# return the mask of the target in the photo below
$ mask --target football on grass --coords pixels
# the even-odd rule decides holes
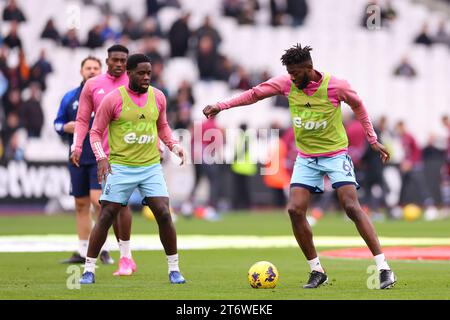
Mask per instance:
[[[259,261],[250,267],[248,274],[248,280],[251,286],[256,289],[260,289],[275,288],[278,282],[279,274],[277,268],[271,263],[267,261]]]

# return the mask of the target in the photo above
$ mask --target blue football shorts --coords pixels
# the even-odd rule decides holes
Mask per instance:
[[[298,156],[295,163],[293,173],[291,179],[291,187],[302,187],[307,189],[312,193],[323,193],[324,189],[324,175],[327,175],[331,182],[334,189],[336,189],[345,185],[355,185],[359,190],[359,185],[356,180],[353,163],[350,156],[347,154],[342,154],[331,157],[315,157],[305,158]]]
[[[104,200],[115,203],[119,203],[124,206],[128,204],[129,198],[137,187],[143,198],[150,197],[169,197],[166,184],[164,177],[161,164],[160,163],[148,166],[133,167],[115,164],[111,164],[112,173],[107,176],[106,182],[102,183],[102,194],[100,198],[100,201]]]
[[[98,183],[97,174],[97,163],[87,165],[80,165],[80,168],[70,164],[69,167],[68,165],[71,178],[71,182],[70,195],[71,195],[77,198],[82,197],[89,196],[91,190],[100,190],[102,186]]]

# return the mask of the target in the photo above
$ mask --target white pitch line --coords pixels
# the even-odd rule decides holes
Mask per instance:
[[[285,248],[298,246],[293,236],[257,236],[235,235],[178,235],[178,247],[180,250],[201,249],[222,249],[267,248]],[[22,235],[18,236],[0,236],[0,252],[50,252],[77,251],[78,240],[76,235]],[[450,245],[450,238],[403,238],[383,237],[379,239],[383,246],[421,246]],[[313,238],[317,247],[365,247],[364,241],[359,237],[323,236],[317,236]],[[131,242],[132,250],[161,250],[163,249],[158,235],[132,235]],[[114,245],[111,250],[118,250],[118,248]],[[112,236],[109,241],[113,243]]]
[[[410,263],[410,264],[414,263],[439,264],[446,264],[450,265],[450,260],[437,260],[417,259],[389,259],[389,261],[395,260],[395,263],[406,263],[406,264]],[[335,260],[340,260],[344,261],[353,260],[365,261],[370,260],[366,258],[356,257],[338,257],[330,256],[322,257],[324,256],[320,257],[323,258]]]

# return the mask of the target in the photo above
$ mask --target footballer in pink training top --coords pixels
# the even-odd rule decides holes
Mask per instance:
[[[346,81],[314,69],[309,47],[297,44],[286,51],[281,60],[287,70],[287,74],[275,77],[249,90],[234,98],[205,107],[203,111],[207,119],[224,110],[235,107],[252,104],[260,100],[277,95],[283,95],[288,97],[298,154],[291,180],[288,211],[291,219],[294,235],[310,266],[311,271],[309,279],[304,288],[316,288],[327,281],[328,277],[321,264],[314,245],[311,228],[306,218],[306,214],[311,193],[322,193],[324,189],[324,174],[328,176],[337,192],[340,203],[349,217],[355,224],[360,234],[373,254],[379,272],[380,289],[392,288],[396,280],[393,272],[389,266],[383,253],[375,230],[368,216],[362,211],[357,195],[358,184],[355,177],[352,161],[347,153],[348,139],[342,122],[341,102],[345,102],[350,106],[363,127],[368,141],[373,150],[379,153],[384,163],[389,159],[389,154],[384,146],[378,142],[371,122],[362,101]]]
[[[78,166],[82,148],[83,142],[89,131],[89,126],[91,119],[97,112],[104,97],[113,90],[121,86],[127,86],[129,81],[126,72],[126,67],[129,51],[127,48],[121,45],[113,45],[108,50],[108,55],[106,62],[108,68],[106,73],[100,75],[88,80],[85,85],[81,93],[75,126],[74,138],[74,142],[72,146],[72,152],[71,159],[74,164]],[[130,246],[131,223],[132,217],[130,207],[124,206],[114,222],[114,230],[119,246],[120,252],[119,269],[113,274],[120,276],[130,275],[136,271],[136,265],[132,257]],[[108,139],[108,135],[106,131],[102,138],[103,149],[109,155]]]
[[[120,87],[108,94],[102,102],[94,121],[90,136],[91,145],[98,163],[98,180],[106,181],[100,198],[101,204],[100,219],[91,233],[84,272],[80,280],[81,284],[95,284],[95,273],[96,259],[105,240],[114,218],[119,212],[122,206],[126,205],[134,189],[138,188],[144,199],[144,203],[150,207],[155,216],[159,229],[160,239],[167,257],[169,280],[171,284],[182,284],[186,282],[179,269],[176,231],[172,221],[169,206],[169,197],[160,162],[160,155],[157,137],[184,161],[184,152],[180,145],[172,137],[172,133],[167,121],[166,112],[166,99],[163,93],[159,90],[150,86],[150,81],[152,69],[150,59],[142,54],[134,54],[129,57],[127,64],[127,73],[130,79],[129,85]],[[105,153],[101,144],[103,135],[107,128],[109,132],[109,157]]]

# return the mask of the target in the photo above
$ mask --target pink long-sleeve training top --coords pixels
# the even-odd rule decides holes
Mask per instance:
[[[89,126],[93,112],[96,115],[102,101],[108,93],[121,86],[129,87],[128,86],[129,79],[126,73],[117,78],[107,73],[92,78],[87,81],[80,95],[79,104],[75,126],[74,137],[74,141],[72,147],[72,151],[74,150],[81,155],[83,142],[89,130]],[[102,143],[104,151],[109,154],[108,138],[107,131],[105,131]]]
[[[346,80],[342,80],[335,77],[331,76],[328,87],[328,98],[334,107],[338,107],[341,101],[345,102],[351,107],[357,118],[363,127],[369,144],[373,144],[377,142],[377,136],[374,130],[366,109],[362,101]],[[288,96],[291,89],[292,82],[290,74],[286,74],[272,78],[250,89],[235,97],[217,103],[221,110],[227,109],[239,106],[249,105],[255,103],[260,100],[277,95],[281,95]],[[319,81],[310,81],[303,91],[306,95],[311,96],[318,90],[323,80],[323,73],[320,73],[321,77]],[[316,154],[313,156],[333,156],[347,152],[347,148],[344,149],[318,155]],[[303,157],[308,157],[312,156],[299,151],[299,155]]]
[[[103,145],[103,138],[110,122],[118,119],[122,110],[122,97],[119,90],[115,89],[107,95],[102,101],[97,111],[92,128],[90,132],[90,142],[97,161],[108,157]],[[174,145],[178,143],[172,136],[172,131],[168,123],[166,113],[166,100],[165,96],[160,90],[153,88],[159,115],[157,122],[158,136],[161,141],[168,146],[171,151]],[[140,107],[144,107],[146,105],[148,97],[148,93],[140,94],[130,90],[128,87],[125,87],[130,97],[135,104]]]

